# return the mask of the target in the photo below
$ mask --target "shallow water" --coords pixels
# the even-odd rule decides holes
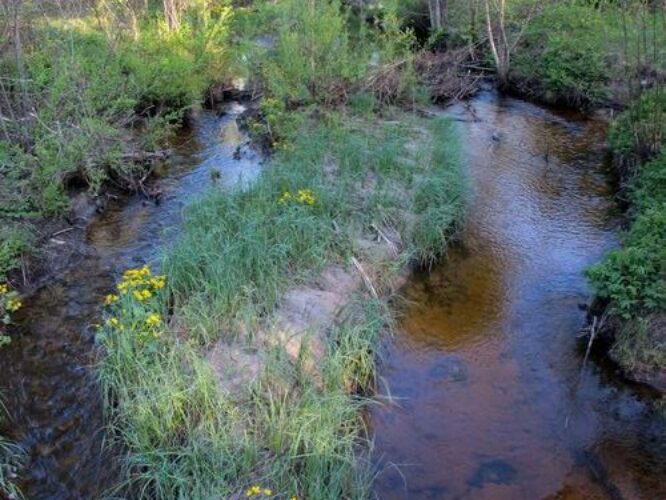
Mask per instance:
[[[222,117],[205,111],[195,114],[192,127],[181,132],[174,142],[174,155],[162,170],[161,175],[151,187],[163,193],[159,205],[138,196],[116,200],[87,227],[86,242],[74,264],[61,275],[24,300],[24,306],[16,316],[17,331],[11,344],[0,351],[0,365],[3,369],[2,387],[10,413],[13,437],[27,450],[28,457],[21,489],[27,498],[41,499],[98,498],[118,480],[118,462],[104,443],[102,403],[94,369],[94,323],[100,322],[102,301],[124,269],[145,263],[156,264],[166,244],[176,236],[184,202],[214,184],[224,188],[254,179],[260,170],[259,158],[245,145],[246,139],[236,128],[236,118],[243,109],[242,105],[231,103]],[[240,145],[241,158],[233,159],[234,153]],[[214,181],[211,171],[218,171],[219,177]]]
[[[589,361],[585,366],[578,336],[585,321],[585,312],[578,306],[590,299],[583,271],[617,243],[618,225],[604,148],[605,123],[572,114],[564,115],[487,91],[465,104],[455,105],[444,112],[459,122],[471,187],[470,204],[461,243],[441,266],[417,278],[403,291],[406,301],[398,334],[388,348],[380,374],[381,396],[394,400],[373,410],[369,420],[375,435],[374,461],[379,472],[374,493],[381,499],[426,498],[534,499],[543,498],[666,498],[666,429],[650,410],[649,400],[640,390],[623,385],[611,371]]]

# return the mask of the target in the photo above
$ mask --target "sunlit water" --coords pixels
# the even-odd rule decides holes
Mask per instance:
[[[382,499],[425,498],[521,499],[560,498],[666,498],[666,429],[636,388],[629,388],[595,362],[584,363],[578,335],[585,322],[585,312],[578,306],[590,299],[583,271],[617,243],[618,225],[607,168],[608,157],[604,151],[605,125],[599,121],[563,115],[486,91],[468,103],[454,106],[445,112],[459,122],[471,192],[466,223],[460,245],[439,268],[414,280],[403,292],[408,303],[396,337],[388,349],[380,374],[380,395],[394,401],[376,408],[369,417],[376,441],[374,460],[378,470],[375,494]]]
[[[192,196],[216,185],[226,187],[254,179],[259,171],[259,159],[245,144],[245,139],[236,126],[236,118],[243,108],[231,103],[222,118],[210,112],[200,112],[195,116],[192,127],[181,132],[175,142],[174,156],[164,168],[161,177],[150,187],[163,193],[159,205],[138,196],[113,203],[87,228],[87,243],[75,264],[24,301],[24,306],[16,317],[18,328],[11,345],[0,350],[0,363],[3,373],[0,381],[11,416],[10,433],[27,452],[27,462],[21,487],[27,499],[97,499],[118,480],[118,461],[104,441],[102,401],[94,367],[95,356],[93,324],[100,322],[103,298],[123,270],[146,262],[155,264],[168,241],[176,238],[183,206]],[[239,159],[232,158],[239,145],[241,154]],[[219,173],[216,180],[211,174],[214,170]]]

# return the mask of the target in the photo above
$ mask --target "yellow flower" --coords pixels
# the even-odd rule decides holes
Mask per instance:
[[[290,192],[289,191],[285,191],[279,199],[278,202],[281,204],[285,204],[290,201],[292,196]]]
[[[113,327],[120,329],[122,329],[120,322],[117,318],[113,317],[111,317],[107,320],[107,324],[111,325]]]
[[[156,277],[150,279],[150,285],[156,290],[158,290],[164,288],[166,283],[166,277],[164,276],[156,276]]]
[[[312,190],[308,189],[302,189],[298,191],[298,195],[297,200],[301,203],[309,205],[314,205],[316,202],[316,198]]]
[[[136,300],[140,302],[148,299],[152,297],[152,292],[149,290],[145,289],[143,290],[133,290],[132,294]]]
[[[5,284],[0,284],[0,295],[3,295],[7,293],[8,291],[8,286]]]
[[[155,313],[150,313],[146,319],[146,324],[151,327],[158,326],[161,322],[161,318],[159,314]]]
[[[119,300],[119,296],[114,294],[110,294],[106,295],[104,303],[108,306],[113,304]]]
[[[268,488],[266,488],[263,490],[263,494],[266,496],[271,496],[272,494],[272,490]]]
[[[246,497],[251,497],[257,495],[261,493],[261,487],[258,485],[254,485],[249,488],[246,492]]]
[[[142,266],[144,267],[134,269],[130,269],[126,270],[123,274],[123,280],[135,280],[152,275],[150,269],[147,265]]]
[[[7,303],[6,307],[9,312],[15,312],[19,310],[22,306],[22,302],[18,299],[10,299]]]

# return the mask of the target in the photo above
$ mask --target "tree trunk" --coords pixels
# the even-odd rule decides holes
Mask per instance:
[[[501,87],[506,85],[508,80],[508,75],[510,60],[510,47],[506,36],[505,23],[505,0],[499,0],[498,25],[499,37],[498,41],[494,32],[490,6],[490,0],[485,0],[486,21],[486,25],[489,43],[495,64],[497,72],[499,83]]]
[[[448,0],[428,0],[429,14],[432,33],[444,29],[448,26]]]
[[[180,4],[179,0],[163,0],[164,14],[168,30],[171,31],[177,30],[180,26]]]

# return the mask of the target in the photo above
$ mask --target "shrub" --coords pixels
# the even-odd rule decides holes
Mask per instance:
[[[584,106],[597,104],[605,98],[607,93],[606,86],[610,78],[604,43],[604,19],[601,12],[588,6],[568,3],[566,5],[556,4],[547,7],[529,24],[523,40],[517,48],[515,58],[514,77],[524,78],[538,87],[537,92],[541,92],[549,100],[558,101],[575,106]]]
[[[660,153],[666,142],[666,89],[658,87],[646,92],[615,120],[610,129],[609,138],[612,149],[626,162],[633,166]],[[650,170],[656,168],[652,166]]]
[[[625,235],[623,246],[611,252],[603,262],[593,267],[588,271],[588,275],[598,296],[609,301],[614,312],[626,319],[639,316],[647,312],[666,309],[666,155],[663,155],[644,165],[632,185],[632,199],[635,204],[636,214],[629,230]]]
[[[290,0],[282,3],[277,21],[278,36],[275,50],[262,64],[263,79],[272,95],[285,102],[292,103],[309,103],[313,102],[328,104],[345,101],[348,87],[364,73],[370,61],[370,53],[362,50],[358,45],[352,48],[353,43],[347,25],[346,19],[339,1],[312,0],[305,5],[299,0]]]

